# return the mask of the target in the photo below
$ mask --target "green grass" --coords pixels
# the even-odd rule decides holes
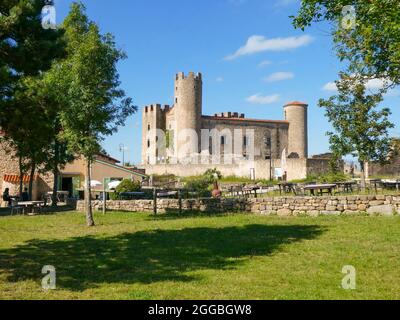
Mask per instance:
[[[159,217],[155,219],[148,214],[110,213],[105,216],[96,213],[97,226],[93,228],[84,227],[84,215],[76,213],[65,213],[55,215],[28,217],[0,217],[0,299],[368,299],[400,299],[400,216],[390,217],[343,216],[337,217],[300,217],[282,218],[240,214],[212,216]],[[46,292],[41,289],[41,270],[44,265],[55,265],[57,272],[57,290]],[[357,270],[357,289],[349,291],[341,289],[342,269],[343,265],[353,265]]]

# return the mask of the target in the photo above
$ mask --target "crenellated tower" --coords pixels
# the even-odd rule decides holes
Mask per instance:
[[[183,130],[190,129],[197,133],[200,138],[202,110],[202,77],[201,73],[190,72],[186,77],[182,71],[175,76],[174,100],[175,126],[176,138]],[[184,155],[177,154],[181,146],[186,143],[176,141],[177,148],[175,148],[176,155],[179,157],[186,156]],[[199,152],[200,142],[195,140],[194,139],[192,149],[194,151]]]
[[[143,111],[142,120],[142,163],[144,164],[155,163],[160,162],[161,158],[166,156],[166,152],[164,144],[159,142],[157,136],[157,129],[161,130],[165,132],[166,128],[166,114],[170,111],[170,106],[168,105],[161,106],[161,104],[153,104],[144,107]],[[159,149],[157,147],[157,143],[159,143]]]

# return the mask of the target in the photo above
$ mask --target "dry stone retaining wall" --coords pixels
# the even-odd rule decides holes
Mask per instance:
[[[400,214],[400,195],[361,195],[357,196],[334,196],[312,197],[284,197],[256,198],[247,199],[243,198],[203,199],[198,199],[182,200],[182,210],[187,211],[189,210],[214,213],[227,212],[250,212],[255,214],[287,216],[307,215],[311,216],[326,215],[357,214],[362,213],[388,215]],[[153,212],[153,200],[133,200],[131,201],[107,201],[107,209],[115,211],[142,212]],[[157,202],[158,213],[176,212],[179,208],[179,201],[176,199],[159,199]],[[93,201],[92,204],[95,210],[102,210],[102,201]],[[77,211],[84,211],[84,201],[77,201]]]

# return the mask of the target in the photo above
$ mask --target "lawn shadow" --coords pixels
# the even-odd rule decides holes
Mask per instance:
[[[181,212],[177,209],[166,209],[165,213],[159,213],[155,215],[153,214],[149,215],[147,219],[150,220],[165,220],[186,219],[190,218],[209,217],[225,217],[229,215],[237,214],[237,212],[216,212],[196,210],[182,210],[182,212]],[[245,214],[247,213],[242,213]]]
[[[227,270],[238,266],[253,257],[270,255],[283,245],[317,237],[324,231],[318,226],[312,225],[307,226],[297,225],[270,225],[252,224],[240,227],[205,228],[188,228],[180,230],[155,230],[121,234],[113,237],[99,238],[88,236],[63,240],[32,240],[13,248],[0,250],[0,272],[5,275],[5,279],[10,282],[29,280],[37,281],[39,286],[42,277],[41,270],[44,265],[53,265],[57,272],[57,288],[79,291],[100,286],[104,283],[121,283],[126,284],[141,283],[148,284],[161,281],[179,281],[186,282],[198,279],[187,272],[205,269]]]
[[[42,208],[42,212],[38,213],[35,214],[37,215],[53,215],[66,212],[69,212],[75,209],[71,206],[65,205],[59,205],[56,207],[47,206]],[[0,208],[0,217],[7,217],[11,216],[11,208]],[[21,216],[27,216],[26,214],[24,215],[20,213],[17,213],[13,215],[14,217]]]

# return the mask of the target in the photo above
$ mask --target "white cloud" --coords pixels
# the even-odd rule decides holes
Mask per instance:
[[[275,82],[280,81],[293,79],[294,77],[294,73],[288,72],[278,72],[274,73],[265,78],[264,77],[264,81],[269,82]]]
[[[268,60],[265,60],[261,62],[260,63],[258,66],[259,68],[263,68],[271,64],[272,64],[272,62]]]
[[[232,60],[237,58],[241,56],[249,55],[261,52],[270,51],[283,51],[298,48],[309,44],[313,41],[312,37],[308,35],[304,35],[296,37],[276,38],[267,39],[264,36],[254,35],[249,37],[245,45],[240,48],[233,54],[227,56],[223,60]]]
[[[223,82],[224,80],[224,78],[222,77],[217,77],[216,80],[216,82]]]
[[[276,94],[272,95],[264,96],[259,93],[258,93],[247,98],[246,101],[255,104],[265,105],[274,103],[280,100],[280,95]]]
[[[328,82],[328,83],[324,85],[322,89],[326,91],[337,91],[337,87],[335,82]]]
[[[381,79],[375,78],[377,79],[372,79],[367,82],[366,85],[366,89],[371,90],[378,90],[383,88],[388,85],[390,85],[393,83],[392,82],[382,79]],[[335,82],[329,82],[323,86],[323,90],[327,91],[331,91],[334,92],[338,90]]]

